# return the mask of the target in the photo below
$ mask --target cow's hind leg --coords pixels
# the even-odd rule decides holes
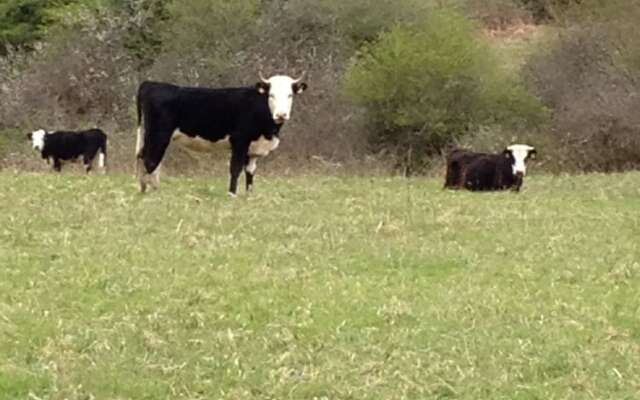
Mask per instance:
[[[54,158],[53,161],[53,169],[57,172],[61,172],[62,163],[60,159],[56,158]]]
[[[246,165],[245,166],[245,171],[246,191],[251,193],[253,186],[254,175],[257,167],[256,162],[256,157],[248,157],[248,161]]]

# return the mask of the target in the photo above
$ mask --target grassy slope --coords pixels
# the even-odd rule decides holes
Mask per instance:
[[[420,399],[431,398],[474,399],[633,399],[640,391],[640,174],[529,178],[523,193],[475,194],[440,190],[440,182],[431,180],[307,177],[293,179],[259,178],[256,194],[232,200],[225,197],[225,179],[165,179],[161,190],[146,196],[137,195],[131,176],[28,175],[16,176],[4,173],[0,181],[0,398],[87,399]]]

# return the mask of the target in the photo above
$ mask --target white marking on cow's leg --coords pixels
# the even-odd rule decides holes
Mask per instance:
[[[250,157],[249,163],[248,164],[245,168],[246,171],[251,174],[254,174],[257,168],[256,157]]]
[[[143,145],[143,134],[142,127],[139,126],[137,129],[136,145],[135,156],[136,160],[134,169],[136,174],[139,179],[144,170],[144,164],[142,163],[141,152]],[[142,190],[142,183],[141,185],[141,191],[143,192],[146,190]]]
[[[155,170],[151,173],[151,184],[154,189],[158,189],[160,184],[160,177],[161,163],[159,163]]]
[[[98,166],[103,169],[105,168],[105,156],[103,152],[99,152],[98,157]]]
[[[142,127],[138,127],[137,129],[136,148],[136,157],[138,157],[140,156],[140,152],[143,146],[143,136]]]
[[[147,177],[148,175],[145,170],[144,163],[142,158],[137,158],[136,167],[136,173],[139,183],[141,193],[145,193],[147,188]]]
[[[254,174],[257,168],[257,161],[256,157],[250,157],[248,163],[245,167],[245,171],[246,175],[245,174],[246,184],[246,190],[247,192],[251,192],[253,187],[253,180]]]

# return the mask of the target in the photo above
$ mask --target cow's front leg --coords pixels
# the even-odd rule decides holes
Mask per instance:
[[[230,164],[230,177],[229,194],[235,198],[237,191],[238,178],[241,173],[247,157],[248,146],[236,146],[232,148],[232,154]]]
[[[56,158],[54,158],[53,161],[53,169],[58,172],[62,171],[61,170],[62,164],[60,159]]]
[[[248,161],[245,167],[245,172],[246,190],[247,192],[251,192],[253,187],[253,184],[254,174],[257,167],[256,162],[256,157],[249,156]]]

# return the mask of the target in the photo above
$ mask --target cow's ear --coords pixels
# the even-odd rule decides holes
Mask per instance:
[[[513,155],[512,154],[510,149],[506,148],[505,150],[504,148],[503,155],[507,158],[508,158]]]
[[[307,84],[303,82],[301,83],[294,83],[292,86],[293,91],[295,94],[299,94],[303,92],[307,89]]]
[[[529,158],[534,159],[536,159],[537,153],[538,152],[534,149],[533,149],[531,150],[530,150],[529,154]]]
[[[256,89],[260,94],[264,94],[268,93],[270,84],[266,83],[261,81],[256,83]]]
[[[26,137],[30,142],[32,139],[32,133],[27,133],[26,136]]]

